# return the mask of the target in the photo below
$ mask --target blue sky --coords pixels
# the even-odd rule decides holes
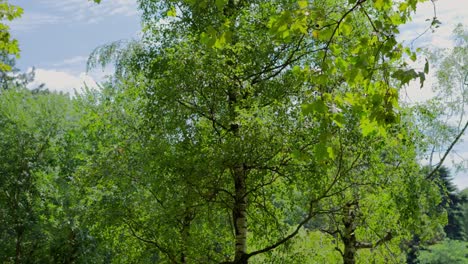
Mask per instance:
[[[74,89],[80,89],[85,81],[90,86],[95,86],[95,80],[100,80],[104,75],[112,73],[108,69],[104,71],[96,69],[87,75],[85,69],[86,61],[90,53],[98,46],[118,40],[137,38],[140,27],[139,14],[137,7],[136,0],[104,0],[98,5],[86,0],[9,0],[11,4],[20,6],[25,10],[22,18],[10,24],[12,35],[20,41],[21,55],[17,65],[21,70],[27,70],[34,66],[36,70],[36,80],[33,86],[44,82],[49,89],[73,93]],[[450,37],[452,31],[456,24],[461,22],[468,27],[468,0],[434,0],[434,2],[428,1],[418,6],[418,10],[411,23],[402,27],[399,39],[409,44],[428,28],[430,22],[426,21],[434,16],[433,2],[436,6],[436,14],[442,25],[433,33],[429,31],[412,43],[414,47],[439,48],[450,48],[453,44]],[[408,97],[415,101],[419,101],[429,98],[432,94],[430,87],[434,82],[434,78],[429,78],[424,88],[420,90],[416,82],[407,89]],[[451,155],[450,160],[467,163],[468,157],[468,136],[464,136],[464,142],[457,146],[457,154]],[[461,172],[456,175],[454,182],[461,188],[468,188],[468,172]]]
[[[24,10],[23,17],[10,23],[12,35],[20,41],[21,55],[17,65],[21,70],[26,70],[33,66],[36,68],[36,84],[45,83],[52,90],[60,90],[70,92],[81,87],[84,80],[89,84],[93,84],[93,79],[99,79],[103,73],[99,71],[93,71],[88,77],[85,71],[85,65],[89,54],[98,46],[117,40],[135,38],[140,28],[139,17],[136,0],[104,0],[100,6],[86,0],[9,0],[11,4],[21,6]]]

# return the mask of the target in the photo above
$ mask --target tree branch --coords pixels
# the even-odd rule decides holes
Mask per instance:
[[[467,129],[468,127],[468,120],[463,128],[454,140],[449,147],[445,152],[442,158],[438,164],[426,177],[426,179],[433,180],[434,177],[436,172],[440,169],[448,155],[452,150],[455,145],[460,139]]]
[[[393,237],[394,236],[390,233],[392,232],[388,232],[384,237],[378,240],[375,244],[368,242],[357,242],[355,246],[355,247],[359,249],[368,248],[375,248],[386,242],[391,240]]]
[[[358,0],[355,5],[344,14],[339,20],[336,24],[336,25],[329,40],[327,42],[324,49],[325,50],[323,59],[322,60],[322,64],[325,62],[328,52],[329,47],[339,27],[345,18],[359,6],[363,3],[367,1],[368,0]]]

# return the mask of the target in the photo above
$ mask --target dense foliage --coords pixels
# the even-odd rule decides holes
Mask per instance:
[[[88,89],[72,98],[45,90],[26,90],[27,82],[9,82],[8,88],[0,92],[0,183],[3,190],[0,194],[0,256],[7,263],[368,263],[404,262],[412,247],[436,242],[444,236],[451,189],[436,179],[443,161],[427,170],[418,163],[434,146],[429,133],[418,125],[435,123],[443,115],[426,117],[425,106],[402,104],[399,97],[400,89],[415,78],[423,84],[429,65],[421,72],[411,69],[404,60],[417,55],[396,41],[398,26],[409,20],[418,1],[359,0],[355,1],[273,1],[219,0],[141,1],[143,35],[140,40],[128,43],[114,43],[98,48],[90,58],[89,67],[115,62],[116,74],[97,90]],[[460,138],[447,133],[446,140]],[[421,260],[431,258],[421,254]]]
[[[18,41],[12,38],[9,31],[9,26],[4,23],[5,20],[10,21],[19,17],[22,15],[23,11],[20,7],[8,4],[7,0],[1,0],[0,3],[0,56],[2,59],[0,62],[0,77],[3,72],[11,70],[11,66],[3,61],[3,57],[11,55],[19,56],[19,50]]]
[[[441,243],[431,246],[426,250],[421,252],[420,261],[421,264],[441,264],[448,263],[461,264],[467,262],[468,244],[466,241],[452,240],[446,240]]]

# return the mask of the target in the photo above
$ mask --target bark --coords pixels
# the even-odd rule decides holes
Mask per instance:
[[[235,186],[235,198],[233,210],[233,219],[235,230],[235,256],[234,263],[244,264],[248,263],[247,256],[247,214],[247,196],[246,179],[247,173],[243,165],[238,167],[234,168],[233,174]]]
[[[347,204],[344,209],[344,214],[343,221],[344,229],[342,233],[342,239],[344,246],[343,256],[343,260],[344,264],[355,264],[355,257],[357,249],[356,247],[357,243],[355,233],[356,228],[355,223],[356,213],[353,207],[353,204]]]
[[[190,229],[191,223],[194,217],[194,216],[190,209],[186,209],[185,215],[182,221],[181,235],[182,241],[181,240],[182,246],[182,248],[180,254],[180,263],[184,264],[188,263],[187,258],[187,249],[188,245],[187,244],[190,237]]]
[[[18,227],[20,228],[16,228],[16,238],[15,257],[15,264],[20,264],[22,261],[22,239],[24,231],[23,227]]]
[[[350,237],[344,238],[343,237],[344,247],[345,245],[344,250],[343,256],[344,264],[354,264],[355,262],[356,247],[355,246],[355,236],[353,235],[348,236]]]
[[[65,256],[65,263],[76,263],[76,260],[78,253],[79,248],[78,247],[77,235],[75,231],[72,229],[71,228],[68,238],[68,243],[69,249],[68,256]]]
[[[358,202],[353,202],[346,205],[343,210],[343,220],[344,230],[340,233],[344,246],[344,250],[342,254],[344,264],[356,264],[356,254],[357,250],[365,248],[372,249],[377,247],[386,242],[391,240],[393,236],[391,232],[387,232],[387,234],[374,243],[370,242],[362,241],[357,241],[356,237],[355,232],[357,225],[359,210],[359,206]]]
[[[231,167],[235,190],[234,197],[234,202],[232,210],[233,223],[235,231],[235,257],[233,263],[240,264],[248,264],[247,245],[247,187],[246,182],[248,170],[243,162],[239,160]],[[240,126],[235,119],[237,119],[236,106],[238,101],[240,89],[239,87],[233,86],[228,91],[229,116],[231,121],[230,125],[230,131],[234,137],[239,137]]]

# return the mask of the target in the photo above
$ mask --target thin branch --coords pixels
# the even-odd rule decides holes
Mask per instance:
[[[359,249],[368,248],[375,248],[386,242],[390,241],[393,237],[393,236],[390,231],[385,236],[380,239],[375,243],[365,242],[357,242],[355,246],[355,247]]]
[[[259,72],[246,76],[246,79],[249,79],[253,77],[253,79],[250,84],[254,84],[258,82],[258,78],[262,75],[268,73],[266,72],[271,72],[277,69],[283,68],[287,66],[292,59],[296,53],[296,52],[300,50],[301,43],[303,40],[305,35],[302,35],[299,39],[296,46],[294,48],[286,60],[285,63],[281,64],[282,65],[273,66],[279,59],[279,55],[274,58],[273,57],[274,62],[273,64],[268,66],[264,68]],[[286,50],[286,48],[282,48],[279,52],[279,54],[285,50]]]
[[[355,5],[344,14],[336,24],[336,25],[329,40],[327,42],[324,49],[325,49],[325,53],[323,58],[322,61],[322,65],[325,61],[328,53],[329,47],[339,27],[345,18],[359,6],[363,3],[367,1],[368,0],[358,0]]]
[[[201,110],[200,107],[192,103],[183,101],[179,99],[175,100],[180,104],[188,108],[197,112],[197,113],[211,121],[217,125],[228,131],[230,129],[228,128],[216,120],[215,118],[208,115]]]
[[[366,16],[372,27],[377,34],[379,31],[374,24],[368,13],[366,12],[365,8],[363,8],[361,9]]]
[[[249,258],[256,255],[267,252],[274,249],[283,244],[289,240],[297,235],[302,227],[315,215],[310,211],[307,217],[301,222],[299,224],[294,231],[287,236],[281,239],[275,243],[262,249],[247,254],[247,258]]]
[[[428,27],[414,39],[411,42],[411,48],[415,47],[414,46],[414,42],[424,35],[433,27],[434,23],[437,19],[437,15],[435,1],[437,0],[431,0],[431,2],[433,6],[433,17],[430,26]]]
[[[271,185],[278,179],[281,174],[278,171],[269,181],[260,183],[253,188],[246,192],[246,194],[242,197],[245,197],[254,192],[259,191],[257,190],[262,189],[267,186]]]
[[[460,139],[465,132],[468,127],[468,120],[463,128],[454,140],[449,147],[445,152],[442,158],[438,164],[426,177],[426,179],[432,180],[436,172],[440,169],[448,155],[452,150],[455,145]]]
[[[177,264],[178,262],[176,261],[174,256],[165,248],[161,246],[158,242],[151,240],[150,240],[139,235],[138,235],[136,231],[129,222],[124,219],[124,223],[126,224],[130,231],[133,236],[139,240],[145,243],[147,243],[153,245],[163,253],[166,254],[171,261],[172,263]]]
[[[303,54],[298,56],[299,57],[294,58],[295,54],[300,50],[301,44],[305,36],[306,35],[302,35],[298,42],[297,46],[295,48],[291,53],[284,63],[282,64],[269,69],[266,69],[259,73],[257,73],[255,77],[251,82],[252,85],[261,81],[267,80],[272,78],[280,74],[286,67],[305,56],[306,53]],[[272,73],[264,78],[260,78],[260,76],[268,72],[272,72]]]

